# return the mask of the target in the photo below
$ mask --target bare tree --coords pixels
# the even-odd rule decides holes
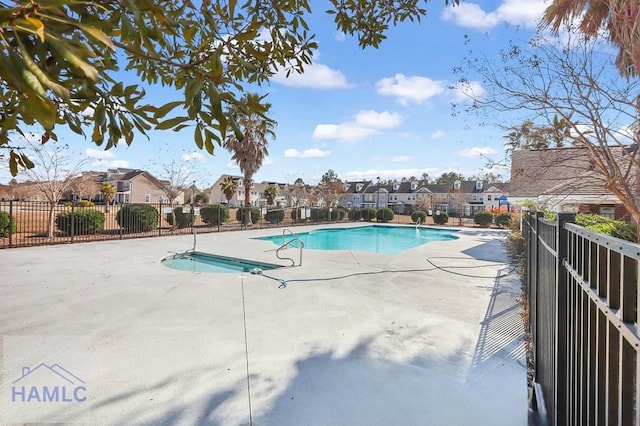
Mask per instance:
[[[71,186],[71,190],[81,199],[85,199],[90,200],[97,196],[97,195],[101,193],[102,187],[101,183],[98,180],[98,178],[95,173],[89,172],[82,174],[75,179]]]
[[[548,40],[538,36],[526,46],[513,45],[501,54],[501,63],[473,55],[468,58],[467,65],[470,72],[480,75],[486,96],[474,96],[470,86],[468,91],[473,101],[470,110],[484,114],[496,123],[504,123],[504,117],[518,117],[522,120],[522,115],[539,127],[554,126],[554,121],[562,121],[564,146],[583,148],[589,154],[583,172],[597,172],[601,177],[603,186],[619,199],[636,223],[640,225],[640,209],[635,195],[636,177],[640,162],[637,146],[637,106],[640,83],[637,79],[627,80],[620,77],[609,53],[593,41],[568,37],[562,45],[559,40]],[[468,82],[468,78],[462,78],[461,84]]]
[[[47,237],[52,238],[54,234],[55,209],[57,204],[65,193],[69,191],[80,174],[80,170],[87,160],[86,158],[76,161],[68,150],[68,146],[57,143],[42,145],[37,145],[34,143],[28,142],[31,152],[30,157],[34,164],[33,168],[24,170],[25,175],[32,181],[34,186],[45,198],[49,205],[47,228]]]
[[[159,183],[167,199],[169,205],[173,206],[181,195],[183,196],[185,191],[189,188],[191,183],[196,184],[193,180],[193,169],[189,167],[186,161],[179,162],[173,159],[171,162],[160,164]],[[170,215],[173,229],[177,228],[177,221],[175,215],[175,211],[172,207]],[[195,187],[191,186],[193,192]]]

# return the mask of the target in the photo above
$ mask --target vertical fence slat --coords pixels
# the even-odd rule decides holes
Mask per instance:
[[[535,320],[530,322],[535,366],[535,392],[544,392],[549,423],[556,425],[600,425],[619,424],[640,426],[640,334],[638,330],[638,312],[640,308],[640,299],[638,295],[640,246],[591,232],[577,226],[559,215],[555,244],[549,243],[550,223],[533,214],[521,223],[529,228],[524,233],[529,235],[526,254],[526,286],[530,313]],[[555,268],[555,274],[549,274]]]

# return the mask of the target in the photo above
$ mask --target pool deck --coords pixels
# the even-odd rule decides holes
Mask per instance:
[[[394,256],[357,252],[303,250],[303,265],[264,272],[288,282],[282,289],[279,281],[248,273],[200,274],[173,270],[159,263],[172,252],[192,249],[193,236],[183,236],[0,250],[0,333],[3,339],[0,349],[0,424],[35,422],[76,423],[98,425],[142,424],[159,425],[527,425],[527,404],[525,347],[519,309],[520,282],[510,266],[504,249],[505,230],[461,229],[458,240],[430,243]],[[250,237],[282,234],[282,228],[197,235],[197,251],[286,265],[275,257],[275,244]],[[27,394],[35,385],[81,390],[68,402],[40,402]],[[60,365],[75,376],[73,385],[43,367],[36,376],[37,365]],[[297,260],[297,248],[285,251]],[[299,227],[294,232],[317,228]]]

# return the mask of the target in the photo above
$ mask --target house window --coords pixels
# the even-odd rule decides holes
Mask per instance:
[[[145,203],[149,203],[151,202],[151,198],[150,194],[145,194],[144,197],[144,201]]]
[[[492,196],[490,195],[486,196],[489,198],[487,198],[489,202],[490,201],[492,200]]]

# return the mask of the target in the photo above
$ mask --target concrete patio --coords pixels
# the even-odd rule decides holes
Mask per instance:
[[[265,276],[246,274],[197,274],[169,269],[159,263],[171,251],[187,251],[193,247],[193,236],[170,237],[0,250],[0,333],[3,337],[0,355],[0,423],[53,422],[109,425],[128,424],[169,425],[525,425],[527,421],[526,360],[519,297],[521,284],[508,262],[504,247],[505,231],[464,229],[457,240],[427,244],[394,256],[345,251],[336,252],[304,250],[302,266],[282,268],[264,273],[288,281],[286,289]],[[197,235],[197,249],[206,252],[287,265],[275,258],[275,244],[249,237],[282,234],[281,228]],[[57,365],[72,373],[75,389],[85,388],[67,402],[45,402],[28,396],[30,386],[72,386],[50,372],[28,382],[30,372],[43,363],[46,368]],[[27,384],[25,395],[16,386]],[[359,273],[343,279],[327,279]]]

